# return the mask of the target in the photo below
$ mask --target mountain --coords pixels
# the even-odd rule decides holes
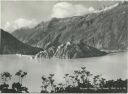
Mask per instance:
[[[43,49],[41,49],[36,47],[32,47],[28,45],[23,43],[18,40],[13,36],[9,33],[1,29],[0,30],[0,54],[17,54],[30,55],[34,55],[40,51]]]
[[[81,16],[77,16],[65,18],[54,18],[49,21],[39,23],[36,27],[29,29],[25,28],[19,29],[13,32],[12,34],[17,38],[25,43],[26,43],[32,46],[39,47],[46,49],[46,45],[55,43],[54,42],[54,40],[57,40],[57,46],[58,46],[72,40],[76,43],[80,41],[83,41],[83,43],[89,46],[94,47],[101,50],[126,50],[128,47],[128,3],[127,1],[122,3],[120,3],[113,7],[107,9],[107,8],[98,12],[93,13]]]
[[[40,52],[37,54],[36,55],[37,58],[43,57],[46,58],[51,58],[53,57],[67,59],[78,58],[93,57],[106,55],[108,53],[95,49],[97,48],[91,47],[83,43],[82,41],[77,43],[74,43],[70,41],[71,42],[67,42],[58,46],[59,47],[51,46],[47,47],[47,49],[44,49],[46,50]]]

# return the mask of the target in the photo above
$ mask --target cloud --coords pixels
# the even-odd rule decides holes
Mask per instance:
[[[6,30],[11,26],[10,22],[7,22],[4,27],[5,31]]]
[[[92,7],[86,8],[86,7],[80,4],[73,5],[73,4],[66,2],[60,2],[62,3],[58,3],[53,6],[52,13],[51,17],[62,18],[76,16],[78,16],[90,13],[94,12],[96,10]]]
[[[23,18],[20,18],[18,19],[13,22],[7,22],[4,27],[5,30],[11,32],[17,29],[24,27],[32,28],[33,27],[36,25],[37,25],[37,21],[33,19],[32,20],[28,20]]]

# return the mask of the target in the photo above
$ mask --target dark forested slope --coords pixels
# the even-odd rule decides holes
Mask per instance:
[[[18,54],[29,55],[33,55],[37,53],[42,50],[42,49],[34,47],[32,47],[28,45],[21,42],[14,37],[9,33],[4,31],[5,30],[0,29],[0,54]]]

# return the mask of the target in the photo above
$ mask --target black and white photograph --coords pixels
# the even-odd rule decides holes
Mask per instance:
[[[52,0],[0,0],[0,93],[41,93],[119,93],[128,94],[128,1],[124,0],[119,1],[117,0]]]

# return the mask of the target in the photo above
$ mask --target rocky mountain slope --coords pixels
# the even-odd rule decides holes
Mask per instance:
[[[36,56],[37,58],[42,57],[47,58],[51,58],[53,57],[66,59],[79,58],[91,57],[102,56],[107,54],[106,52],[100,51],[95,48],[88,46],[82,42],[75,43],[71,42],[67,42],[65,43],[58,46],[59,47],[51,46],[49,47],[43,51],[39,52]]]
[[[9,33],[4,31],[5,30],[0,29],[0,54],[17,54],[30,55],[34,55],[40,51],[42,50],[42,49],[34,47],[32,47],[28,45],[21,42],[14,37]]]
[[[120,3],[115,7],[111,9],[103,11],[90,14],[82,16],[78,16],[66,18],[54,18],[49,21],[45,22],[42,22],[35,27],[30,29],[25,28],[19,29],[13,32],[12,34],[17,38],[25,43],[36,47],[40,47],[46,49],[47,49],[46,46],[50,44],[56,46],[58,46],[67,42],[71,40],[76,43],[80,41],[81,41],[85,44],[96,48],[98,49],[107,50],[126,50],[128,47],[128,2],[123,2],[125,3]],[[54,43],[55,41],[55,45]]]

